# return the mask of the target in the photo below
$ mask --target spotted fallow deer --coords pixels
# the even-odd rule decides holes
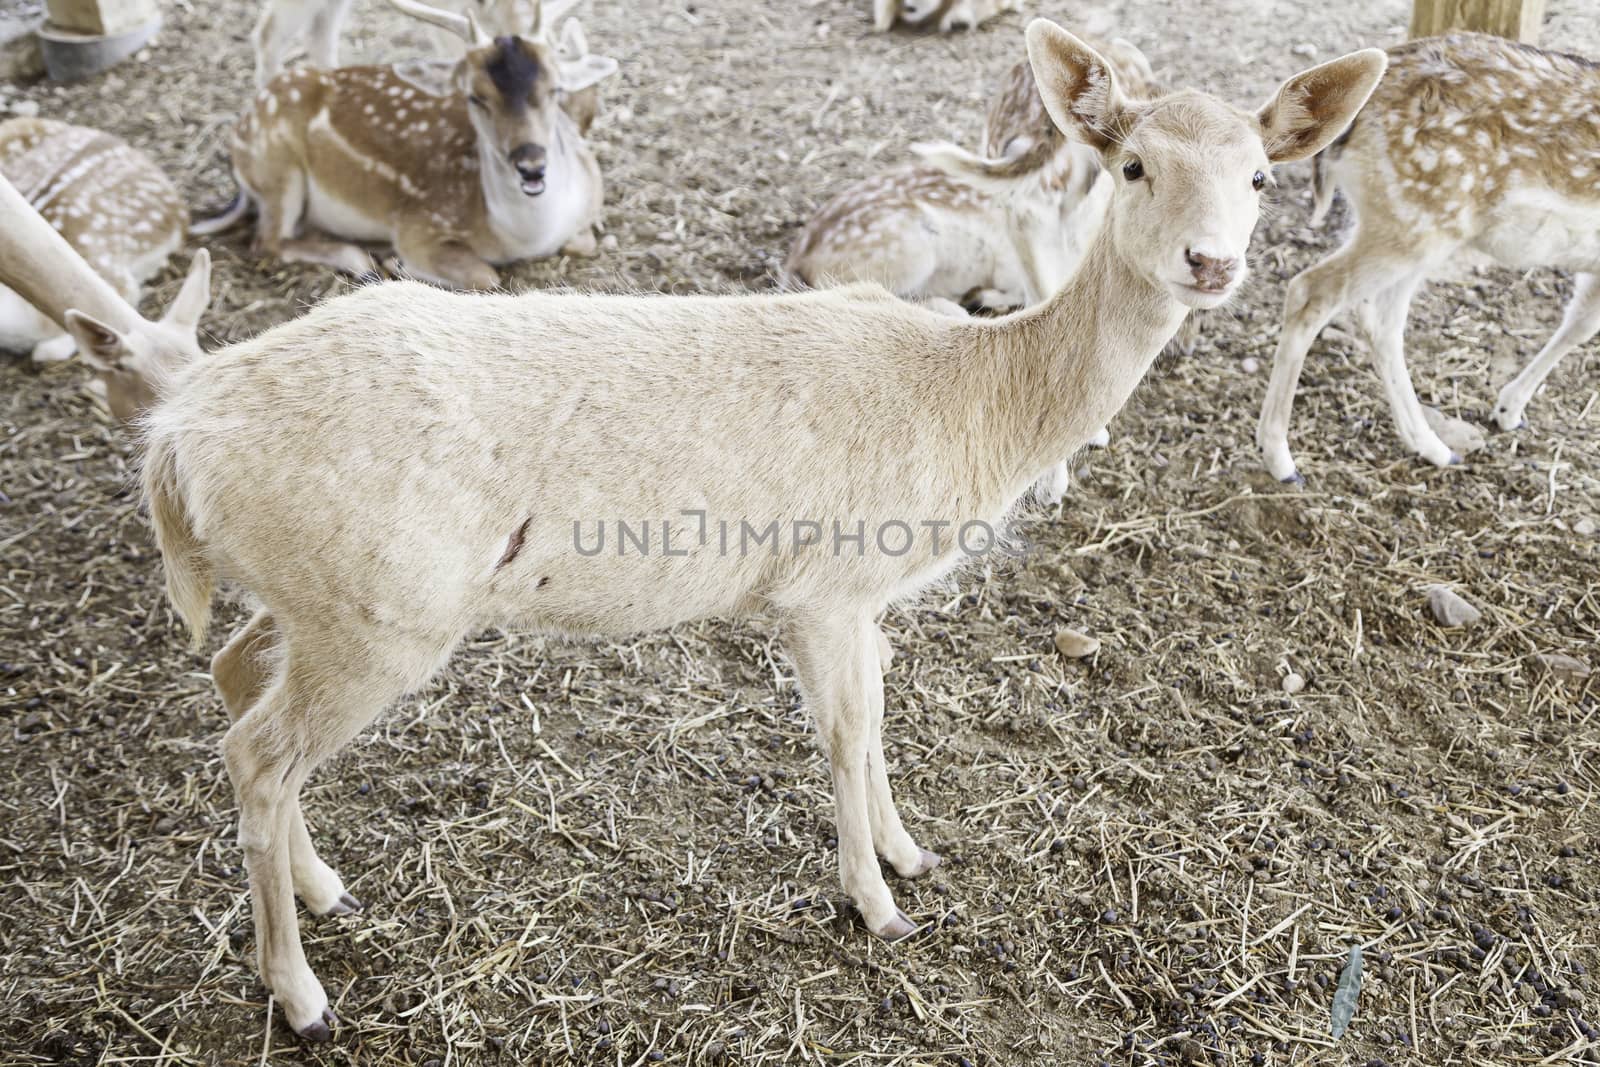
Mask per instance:
[[[147,320],[92,266],[4,175],[0,173],[0,316],[0,331],[25,313],[36,315],[74,338],[81,359],[96,371],[98,388],[115,418],[128,423],[149,407],[177,370],[201,354],[196,334],[199,320],[209,300],[210,257],[204,248],[195,254],[188,275],[176,299],[159,321]]]
[[[519,36],[487,37],[470,14],[456,15],[409,0],[390,0],[399,10],[457,33],[472,46],[453,64],[423,63],[321,70],[298,67],[279,76],[257,95],[235,126],[231,156],[241,195],[224,215],[193,227],[196,234],[222,230],[255,206],[257,248],[288,260],[319,263],[360,276],[372,270],[370,255],[353,241],[392,245],[403,272],[444,286],[469,289],[493,289],[500,279],[493,265],[558,253],[592,255],[603,192],[598,164],[575,123],[560,107],[561,95],[590,88],[618,68],[615,60],[593,54],[568,62],[540,41]],[[322,230],[334,239],[297,236],[304,224]]]
[[[184,239],[188,212],[175,185],[150,157],[111,134],[50,119],[28,117],[0,121],[0,172],[128,306],[137,307],[143,282],[159,272]],[[58,312],[40,311],[38,300],[24,300],[12,291],[0,290],[0,349],[27,350],[37,362],[70,358],[77,345]]]
[[[972,29],[1003,13],[1019,10],[1021,0],[873,0],[873,17],[875,29],[880,32],[888,31],[898,22],[918,28],[936,28],[941,32],[951,32]]]
[[[1113,187],[1093,149],[1062,135],[1050,119],[1026,60],[1012,68],[986,115],[982,157],[945,142],[911,146],[922,160],[853,184],[828,201],[797,235],[784,265],[783,282],[814,287],[843,282],[873,281],[906,298],[955,312],[953,305],[993,312],[1036,304],[1060,288],[1076,269],[1102,223]],[[1146,99],[1161,93],[1148,61],[1133,44],[1119,38],[1101,50],[1130,99]],[[1057,504],[1068,487],[1068,464],[1058,461],[1041,478],[1033,495],[1047,505]],[[1103,430],[1090,443],[1103,445],[1110,439]]]
[[[1588,59],[1547,51],[1492,36],[1467,34],[1411,42],[1390,50],[1389,73],[1350,129],[1316,159],[1314,221],[1324,217],[1335,189],[1343,192],[1355,220],[1352,234],[1338,251],[1291,280],[1286,297],[1284,323],[1256,436],[1270,473],[1286,482],[1301,480],[1287,442],[1291,407],[1305,355],[1316,336],[1341,308],[1356,306],[1403,445],[1437,466],[1461,462],[1461,452],[1429,425],[1407,369],[1403,343],[1409,305],[1420,284],[1476,252],[1512,268],[1554,267],[1574,271],[1573,291],[1560,327],[1529,364],[1500,390],[1492,416],[1503,431],[1519,428],[1528,402],[1562,357],[1600,332],[1600,66]],[[1446,420],[1447,436],[1458,427]]]
[[[297,799],[307,777],[399,697],[426,683],[467,634],[501,623],[572,634],[625,634],[702,618],[764,613],[777,623],[833,771],[840,877],[871,932],[895,940],[918,928],[897,906],[874,853],[905,878],[924,874],[939,862],[906,831],[889,794],[877,613],[941,579],[982,548],[964,531],[1001,525],[1041,468],[1078,447],[1122,405],[1191,308],[1223,304],[1247,275],[1246,252],[1272,164],[1309,157],[1346,126],[1382,74],[1383,52],[1361,51],[1291,78],[1260,110],[1244,111],[1198,91],[1130,101],[1106,60],[1058,26],[1036,19],[1026,37],[1040,92],[1057,127],[1096,149],[1116,181],[1106,222],[1071,281],[1042,304],[999,319],[951,318],[867,284],[798,294],[686,297],[561,294],[461,295],[407,282],[366,286],[213,357],[184,375],[149,418],[143,482],[175,609],[201,640],[217,580],[233,580],[258,598],[261,609],[219,654],[233,723],[221,746],[236,794],[262,974],[293,1029],[323,1039],[336,1021],[300,942],[294,896],[324,914],[353,907],[342,881],[315,853]],[[644,552],[591,551],[575,541],[574,523],[625,515],[666,523]],[[754,526],[773,534],[753,544],[741,532]]]

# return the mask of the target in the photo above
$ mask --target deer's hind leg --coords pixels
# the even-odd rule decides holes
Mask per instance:
[[[385,634],[354,636],[318,627],[285,628],[280,617],[272,624],[279,636],[281,664],[256,701],[230,727],[221,746],[239,808],[239,837],[249,875],[256,930],[258,965],[294,1030],[307,1039],[327,1039],[335,1021],[322,986],[306,962],[294,906],[294,858],[301,838],[309,846],[298,804],[299,791],[312,771],[346,744],[382,710],[439,665],[452,642],[426,647]],[[241,650],[251,647],[248,639],[238,643]]]
[[[1551,371],[1573,349],[1586,343],[1600,332],[1600,273],[1579,273],[1574,276],[1574,290],[1557,331],[1540,351],[1519,374],[1501,389],[1494,411],[1494,419],[1500,428],[1508,431],[1520,428],[1524,423],[1525,408]]]
[[[261,697],[282,663],[277,632],[271,613],[262,608],[211,660],[211,675],[231,719],[237,721]],[[311,840],[297,795],[288,803],[287,824],[292,882],[297,895],[312,913],[325,916],[350,914],[361,909],[360,901],[347,891],[339,875],[319,857]]]

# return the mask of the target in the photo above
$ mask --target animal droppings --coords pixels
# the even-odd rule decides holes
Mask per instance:
[[[1428,602],[1434,617],[1442,627],[1458,627],[1476,624],[1482,617],[1482,612],[1454,592],[1449,586],[1442,584],[1432,584],[1427,589]]]
[[[1093,655],[1099,650],[1101,643],[1098,639],[1070,629],[1063,629],[1057,632],[1054,640],[1055,646],[1060,653],[1067,658],[1078,659],[1086,658]]]

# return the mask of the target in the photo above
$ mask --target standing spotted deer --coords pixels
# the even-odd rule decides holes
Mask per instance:
[[[1528,365],[1501,389],[1492,415],[1502,430],[1517,429],[1529,400],[1562,357],[1600,332],[1600,65],[1583,58],[1542,50],[1484,34],[1418,40],[1390,50],[1389,73],[1350,129],[1316,159],[1315,221],[1323,218],[1336,188],[1343,191],[1355,220],[1353,233],[1337,252],[1293,279],[1288,287],[1284,323],[1256,436],[1270,473],[1287,482],[1300,480],[1287,442],[1291,406],[1306,352],[1319,332],[1342,308],[1356,306],[1403,445],[1437,466],[1459,463],[1462,456],[1428,424],[1405,362],[1404,331],[1411,299],[1427,277],[1476,252],[1517,270],[1545,266],[1574,271],[1574,290],[1559,329]]]
[[[338,67],[338,41],[352,0],[266,0],[252,36],[256,60],[256,85],[262,89],[282,71],[292,48],[304,38],[309,56],[313,65],[326,70]],[[469,12],[490,36],[517,35],[536,36],[551,31],[580,0],[553,0],[541,10],[540,0],[455,0],[445,5],[459,12]],[[443,30],[438,36],[444,54],[460,57],[462,41],[455,35]]]
[[[1223,304],[1247,275],[1246,254],[1272,164],[1309,157],[1345,127],[1382,74],[1383,52],[1361,51],[1290,78],[1260,110],[1246,111],[1194,90],[1134,102],[1103,57],[1057,26],[1037,19],[1026,32],[1030,61],[1053,122],[1097,151],[1117,180],[1106,220],[1075,277],[1041,305],[998,319],[948,318],[868,284],[799,294],[730,296],[460,295],[406,282],[367,286],[217,355],[183,376],[149,418],[143,482],[175,609],[200,640],[217,580],[238,582],[261,608],[218,654],[217,678],[234,721],[221,746],[237,799],[262,974],[294,1030],[326,1039],[336,1019],[300,941],[294,896],[319,913],[353,908],[346,886],[314,850],[298,800],[306,778],[398,698],[426,683],[468,633],[504,623],[569,634],[619,635],[712,617],[764,614],[776,621],[833,772],[840,878],[872,933],[897,940],[918,927],[896,904],[876,857],[904,878],[925,874],[940,862],[907,833],[892,799],[882,738],[884,699],[877,614],[952,572],[963,560],[951,531],[1003,521],[1041,468],[1079,445],[1121,407],[1191,308]],[[579,552],[572,524],[616,515],[678,517],[688,508],[715,522],[793,526],[796,543],[741,549],[677,526],[675,547],[641,553]],[[879,548],[893,523],[938,531],[909,549]],[[833,532],[833,547],[799,535],[801,526]]]
[[[1011,70],[987,113],[980,157],[947,142],[913,145],[922,161],[852,184],[827,202],[797,235],[784,265],[785,284],[817,287],[839,282],[875,282],[908,299],[955,311],[951,304],[994,312],[1037,304],[1059,289],[1077,268],[1104,219],[1113,187],[1095,150],[1060,133],[1051,120],[1025,60]],[[1132,44],[1118,38],[1101,51],[1130,99],[1148,99],[1161,92],[1146,57]],[[1068,489],[1068,467],[1065,461],[1054,464],[1036,486],[1035,497],[1052,506]],[[1091,442],[1104,445],[1110,437],[1102,430]]]
[[[187,219],[186,205],[173,183],[152,159],[120,139],[97,130],[42,118],[15,118],[0,123],[0,172],[126,304],[137,307],[143,283],[161,270],[172,253],[183,243]],[[25,300],[12,290],[0,289],[0,349],[29,350],[36,361],[67,359],[78,349],[75,339],[63,327],[61,314],[40,311],[37,301]]]
[[[1003,13],[1019,10],[1021,0],[873,0],[874,28],[880,32],[888,31],[898,22],[921,28],[936,28],[941,32],[951,32],[972,29]]]
[[[543,42],[519,36],[487,37],[471,14],[460,16],[408,0],[390,0],[398,9],[455,33],[471,45],[464,58],[452,64],[422,63],[391,67],[301,68],[284,73],[259,92],[234,129],[232,159],[241,194],[226,214],[194,228],[197,233],[214,232],[234,223],[253,205],[257,211],[256,246],[286,260],[320,263],[358,276],[372,270],[370,255],[354,242],[389,244],[405,273],[449,287],[490,290],[500,281],[493,265],[557,254],[593,255],[603,192],[599,168],[577,125],[561,106],[563,94],[582,92],[617,70],[615,60],[595,55],[565,61]],[[336,239],[298,236],[306,223]]]
[[[0,331],[24,311],[67,333],[76,343],[80,358],[95,370],[100,391],[115,418],[129,423],[151,406],[174,375],[200,355],[197,334],[199,320],[209,300],[210,258],[204,248],[196,253],[179,294],[160,320],[148,320],[47,221],[4,175],[0,173],[0,315]]]

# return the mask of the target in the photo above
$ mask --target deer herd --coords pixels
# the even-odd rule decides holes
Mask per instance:
[[[428,682],[467,635],[500,624],[575,635],[621,635],[697,619],[760,613],[777,624],[833,772],[840,880],[872,933],[894,940],[915,932],[878,865],[913,879],[939,864],[902,823],[891,794],[882,739],[887,648],[875,619],[965,562],[951,538],[925,552],[791,550],[733,554],[707,545],[635,556],[575,552],[569,532],[579,516],[701,514],[869,528],[911,517],[946,529],[1001,524],[1030,490],[1053,501],[1065,490],[1064,458],[1097,441],[1165,345],[1246,283],[1250,238],[1280,165],[1313,159],[1316,216],[1342,191],[1355,222],[1344,247],[1292,280],[1257,440],[1273,476],[1298,479],[1287,436],[1290,407],[1307,348],[1342,307],[1356,310],[1405,446],[1433,464],[1459,463],[1461,451],[1431,428],[1409,379],[1402,342],[1409,303],[1423,281],[1468,249],[1517,268],[1547,265],[1574,271],[1573,295],[1557,334],[1499,394],[1492,418],[1511,431],[1557,361],[1600,329],[1600,67],[1580,58],[1471,33],[1355,52],[1297,74],[1252,109],[1191,89],[1170,89],[1128,41],[1091,44],[1040,18],[1026,27],[1026,57],[1004,76],[976,152],[948,143],[909,145],[917,161],[844,188],[797,233],[776,294],[687,297],[497,291],[500,265],[542,256],[595,254],[603,201],[600,167],[584,139],[616,61],[590,52],[569,0],[388,1],[440,33],[444,56],[384,66],[337,67],[337,40],[349,0],[268,0],[255,32],[257,89],[234,125],[229,151],[239,196],[224,214],[189,225],[181,194],[148,156],[110,134],[40,118],[0,123],[0,342],[46,361],[79,355],[112,412],[138,432],[144,489],[173,607],[200,643],[218,582],[243,590],[257,610],[210,663],[232,724],[222,741],[250,883],[259,969],[291,1027],[305,1038],[329,1038],[336,1018],[301,946],[295,897],[314,915],[347,914],[360,905],[314,848],[299,806],[301,785],[389,705]],[[140,288],[190,236],[216,234],[252,213],[257,252],[387,281],[360,286],[250,340],[202,355],[196,332],[209,299],[210,256],[197,250],[178,298],[158,321],[138,313]],[[873,22],[962,30],[1016,6],[1006,0],[875,0]],[[311,62],[284,67],[302,38]]]

